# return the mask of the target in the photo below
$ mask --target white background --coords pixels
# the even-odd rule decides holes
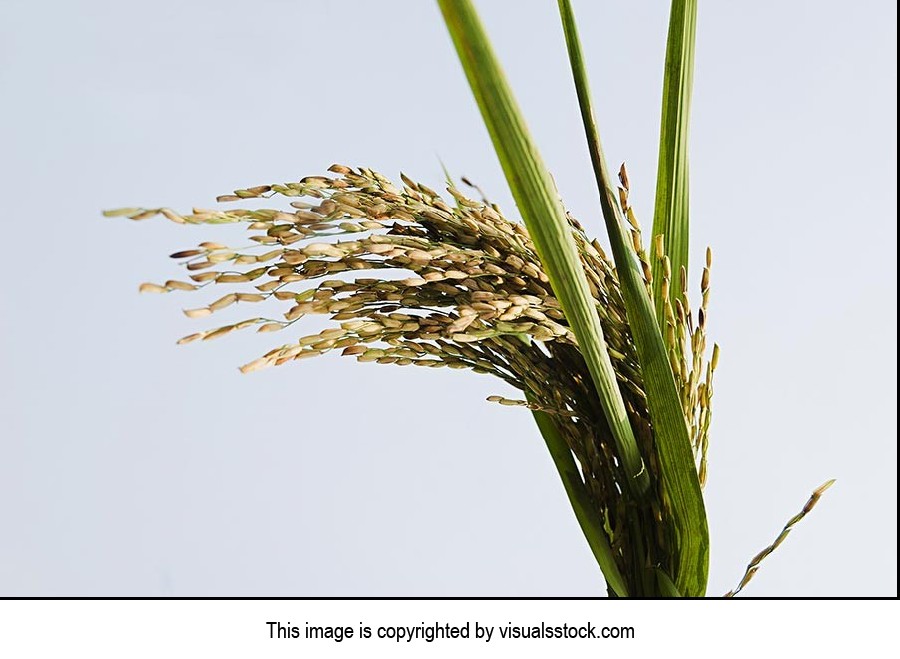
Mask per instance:
[[[897,614],[897,601],[678,601],[587,601],[381,601],[377,602],[329,601],[180,601],[0,602],[0,649],[21,658],[57,656],[102,658],[111,657],[281,657],[377,657],[542,656],[563,654],[568,657],[626,656],[640,658],[658,657],[675,649],[698,659],[728,656],[885,656],[897,644],[892,624]],[[402,642],[354,637],[344,640],[270,639],[268,621],[279,621],[297,626],[371,625],[374,637],[382,626],[450,624],[470,627],[469,639]],[[634,626],[634,639],[532,639],[503,640],[495,629],[490,642],[473,638],[476,620],[483,626],[573,625],[618,626]]]
[[[165,255],[209,238],[234,242],[238,229],[213,230],[100,218],[100,209],[130,205],[210,206],[218,193],[322,172],[333,162],[371,166],[395,178],[400,170],[437,188],[442,180],[438,156],[454,175],[468,175],[515,216],[502,175],[436,8],[432,2],[137,2],[4,0],[0,5],[0,180],[3,184],[4,280],[0,318],[0,595],[604,595],[604,586],[528,412],[484,403],[489,394],[514,395],[502,382],[464,372],[388,368],[331,356],[242,377],[235,367],[292,338],[249,334],[178,348],[174,340],[208,325],[184,318],[178,309],[211,301],[196,295],[137,296],[137,285],[181,274]],[[715,249],[710,333],[722,345],[706,497],[712,538],[710,595],[733,588],[750,558],[769,542],[823,480],[838,479],[817,509],[767,562],[746,592],[752,595],[896,595],[896,4],[872,0],[860,2],[703,2],[699,16],[692,145],[692,246],[695,264],[708,243]],[[637,212],[650,225],[668,2],[575,2],[610,164],[628,160]],[[538,144],[571,210],[595,233],[603,233],[554,2],[478,2]]]

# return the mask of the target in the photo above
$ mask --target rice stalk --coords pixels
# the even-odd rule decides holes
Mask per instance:
[[[470,370],[499,378],[522,393],[521,400],[491,395],[488,402],[531,410],[546,443],[578,521],[613,596],[704,596],[706,588],[709,543],[702,489],[707,479],[713,379],[719,358],[718,344],[708,353],[707,330],[712,254],[707,248],[696,314],[689,303],[687,146],[697,0],[673,0],[667,51],[656,209],[648,250],[629,198],[631,183],[623,164],[614,187],[604,160],[571,3],[559,0],[560,15],[612,253],[611,259],[563,207],[470,0],[437,0],[525,224],[507,217],[475,186],[481,200],[469,199],[447,175],[447,197],[401,174],[399,185],[372,169],[332,165],[330,175],[310,176],[295,182],[247,187],[217,198],[222,203],[278,198],[277,208],[194,209],[184,214],[169,208],[122,208],[104,215],[141,220],[160,215],[177,224],[243,224],[250,234],[239,248],[207,241],[171,254],[186,269],[185,278],[140,285],[141,293],[195,292],[212,286],[211,301],[183,310],[189,318],[205,318],[233,306],[285,303],[280,314],[261,313],[181,337],[179,344],[210,340],[250,327],[263,334],[287,332],[292,338],[239,368],[246,373],[335,352],[361,362]],[[773,543],[753,558],[740,583],[727,597],[739,592],[833,481],[819,488]],[[292,326],[311,314],[325,316],[334,324],[316,333],[298,336]]]

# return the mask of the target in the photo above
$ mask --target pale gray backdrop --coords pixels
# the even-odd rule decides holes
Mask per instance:
[[[4,240],[0,412],[0,595],[602,595],[606,591],[528,412],[486,403],[486,395],[514,393],[499,381],[465,372],[383,367],[330,356],[242,377],[237,368],[286,338],[251,334],[178,348],[174,339],[208,325],[182,317],[179,309],[200,300],[187,295],[138,296],[137,284],[181,273],[165,255],[209,237],[233,239],[238,232],[100,218],[99,209],[127,205],[205,206],[231,189],[323,172],[333,162],[371,166],[395,178],[400,169],[437,187],[442,179],[438,157],[456,174],[474,178],[513,215],[514,206],[434,2],[361,1],[137,2],[2,0],[0,4],[0,173]],[[839,479],[818,508],[764,566],[746,595],[896,595],[896,4],[869,2],[702,2],[699,15],[692,152],[693,256],[715,247],[710,333],[722,344],[707,500],[712,540],[710,594],[724,593],[821,481]],[[650,225],[668,3],[577,1],[603,138],[612,165],[628,160],[638,214]],[[554,1],[484,2],[478,4],[538,143],[569,206],[595,234],[602,229]]]

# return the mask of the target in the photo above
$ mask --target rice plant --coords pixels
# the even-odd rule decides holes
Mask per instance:
[[[273,208],[195,209],[187,214],[168,208],[125,208],[104,213],[139,220],[159,215],[180,224],[243,224],[251,235],[243,248],[208,242],[171,254],[186,268],[186,279],[140,286],[145,293],[226,289],[209,303],[184,311],[197,319],[236,304],[284,303],[277,317],[261,314],[185,336],[178,343],[211,340],[239,330],[288,334],[291,338],[241,367],[245,373],[334,352],[361,362],[470,370],[498,377],[522,393],[519,399],[491,396],[489,402],[526,408],[533,414],[586,539],[605,578],[610,597],[706,596],[709,541],[702,489],[706,481],[713,385],[720,350],[707,339],[712,253],[707,250],[695,304],[688,292],[688,136],[697,0],[672,0],[666,57],[656,202],[651,232],[645,236],[629,202],[630,182],[624,164],[613,181],[603,156],[573,12],[568,0],[558,0],[561,20],[612,255],[608,255],[565,208],[542,161],[470,0],[437,0],[523,221],[507,216],[464,179],[465,192],[449,178],[443,195],[402,174],[397,182],[369,168],[332,165],[326,175],[312,175],[298,181],[252,186],[217,198],[222,204],[272,198]],[[746,586],[763,560],[815,504],[831,481],[820,487],[771,545],[754,557],[732,595]],[[334,325],[297,339],[293,326],[310,314],[326,315]]]

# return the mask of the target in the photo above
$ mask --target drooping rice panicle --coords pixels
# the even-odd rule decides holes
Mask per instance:
[[[334,177],[312,176],[293,183],[250,187],[217,198],[222,202],[283,196],[291,199],[287,208],[209,210],[200,208],[182,215],[170,209],[120,209],[106,214],[142,220],[159,214],[179,224],[244,224],[251,234],[244,248],[209,242],[171,254],[187,269],[187,280],[141,285],[142,292],[198,291],[213,286],[229,289],[205,305],[184,310],[187,316],[200,319],[232,306],[275,301],[287,305],[280,319],[259,315],[184,336],[179,343],[214,339],[251,326],[261,333],[283,332],[308,315],[327,315],[336,325],[274,348],[240,368],[246,373],[335,351],[363,362],[472,370],[493,375],[525,393],[533,403],[492,396],[492,401],[546,412],[563,420],[560,432],[576,457],[594,506],[608,524],[610,540],[623,567],[637,555],[650,564],[665,560],[665,538],[655,532],[655,546],[632,547],[637,532],[625,511],[624,472],[583,359],[525,227],[504,217],[495,206],[470,199],[451,185],[452,205],[429,188],[403,175],[400,187],[372,169],[331,166]],[[571,215],[570,225],[597,309],[626,407],[651,471],[655,468],[652,433],[640,372],[613,263]],[[631,211],[635,256],[651,271],[640,239],[640,227]],[[649,529],[665,508],[654,498],[641,523]],[[686,419],[705,418],[699,410],[685,410]],[[622,169],[623,198],[627,203],[627,173]]]

